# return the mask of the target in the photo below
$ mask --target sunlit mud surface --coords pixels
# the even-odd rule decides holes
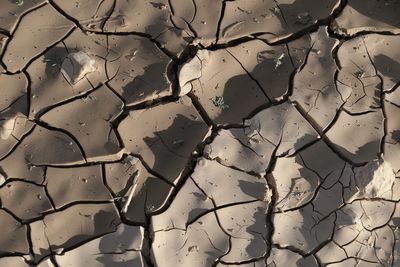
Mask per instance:
[[[400,267],[400,2],[395,0],[73,0],[0,0],[0,267],[126,267],[382,267]]]

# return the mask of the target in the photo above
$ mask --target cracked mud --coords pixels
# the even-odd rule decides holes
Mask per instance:
[[[400,2],[394,0],[115,0],[1,0],[0,5],[0,228],[0,267],[79,267],[83,266],[178,267],[326,267],[400,267]]]

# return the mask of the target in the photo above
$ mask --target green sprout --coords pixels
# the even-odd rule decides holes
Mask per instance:
[[[23,0],[16,0],[15,3],[16,5],[21,6],[25,3],[24,2]]]
[[[229,107],[226,103],[225,105],[224,98],[221,96],[217,96],[213,99],[210,100],[213,102],[214,106],[218,107],[219,108],[224,109]]]

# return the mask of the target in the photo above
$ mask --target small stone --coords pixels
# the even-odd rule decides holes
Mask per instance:
[[[84,52],[80,51],[78,52],[71,53],[63,60],[61,68],[61,72],[67,81],[72,84],[75,84],[81,80],[86,75],[97,70],[96,61]]]

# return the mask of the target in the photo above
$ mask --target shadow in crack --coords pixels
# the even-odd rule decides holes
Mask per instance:
[[[154,132],[154,137],[145,137],[144,141],[148,146],[152,153],[154,158],[154,163],[150,167],[155,171],[166,177],[172,181],[182,173],[186,166],[192,152],[202,140],[207,130],[204,123],[202,121],[190,119],[183,115],[177,114],[173,120],[172,124],[168,128]]]
[[[158,94],[162,95],[168,93],[167,90],[169,86],[166,75],[163,80],[160,76],[160,73],[166,73],[166,63],[161,61],[148,66],[144,67],[144,73],[141,75],[135,76],[132,81],[125,85],[122,89],[122,97],[126,100],[128,104],[134,102],[141,100],[146,100],[150,97]],[[128,73],[124,73],[129,77],[131,77]],[[154,77],[159,77],[155,80]]]

